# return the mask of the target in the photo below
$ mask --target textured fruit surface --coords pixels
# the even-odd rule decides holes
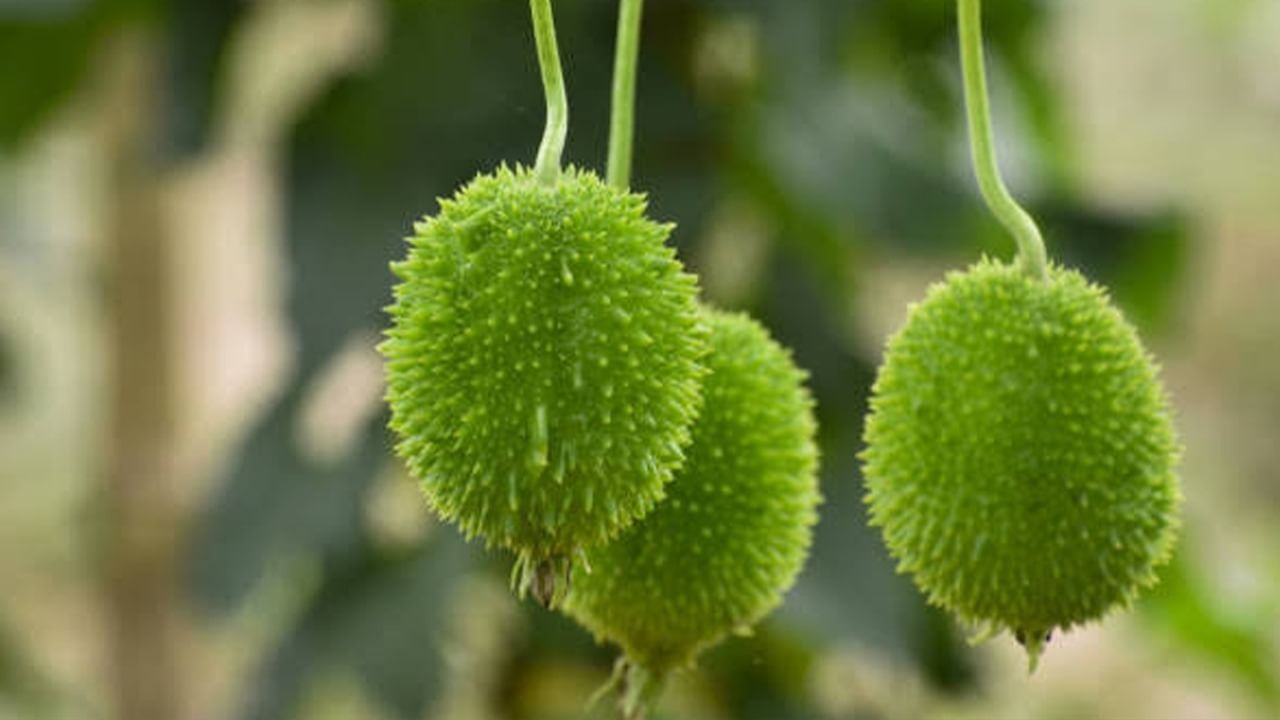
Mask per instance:
[[[620,644],[631,662],[657,675],[690,662],[700,650],[717,642],[733,630],[747,628],[780,603],[806,559],[819,498],[815,475],[817,463],[811,398],[802,384],[804,375],[759,325],[746,316],[707,311],[711,332],[710,372],[704,383],[704,408],[694,427],[688,461],[669,488],[669,496],[654,512],[609,544],[586,552],[590,572],[579,567],[566,603],[566,610],[599,637]]]
[[[696,285],[664,242],[671,228],[646,220],[644,198],[607,187],[593,174],[570,169],[553,185],[539,184],[527,170],[501,168],[495,175],[482,175],[441,206],[440,214],[417,225],[406,260],[392,267],[402,281],[395,289],[391,328],[381,349],[387,360],[388,394],[398,451],[422,485],[429,504],[468,535],[520,551],[524,559],[561,557],[609,538],[654,506],[682,458],[699,404],[706,334],[695,303]]]
[[[1174,469],[1179,452],[1166,399],[1154,365],[1131,328],[1100,289],[1075,272],[1053,266],[1048,283],[1032,280],[1016,267],[986,260],[932,288],[891,341],[874,390],[866,432],[865,473],[872,523],[881,526],[889,550],[932,601],[967,620],[1013,631],[1035,656],[1050,631],[1099,618],[1155,581],[1154,569],[1167,559],[1175,540],[1180,497]]]

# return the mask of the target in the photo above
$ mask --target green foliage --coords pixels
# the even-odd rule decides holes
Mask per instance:
[[[18,635],[4,618],[0,616],[0,718],[30,718],[34,720],[62,717],[70,708],[59,695],[59,690],[34,662],[32,657]]]
[[[1197,656],[1250,689],[1271,708],[1280,708],[1280,669],[1274,661],[1274,646],[1267,636],[1258,634],[1254,628],[1269,626],[1275,616],[1275,600],[1223,596],[1217,592],[1218,582],[1193,562],[1186,551],[1185,540],[1162,575],[1162,581],[1143,601],[1148,623],[1174,647]]]
[[[354,450],[336,463],[326,464],[308,456],[296,441],[296,423],[305,395],[301,386],[286,394],[253,429],[228,471],[229,478],[210,507],[204,513],[190,552],[189,573],[194,596],[203,610],[226,616],[240,606],[262,579],[277,571],[280,558],[293,560],[319,556],[331,565],[344,565],[370,549],[366,535],[364,503],[378,472],[385,467],[389,432],[385,431],[386,413],[378,413],[365,429]]]
[[[7,69],[0,73],[0,149],[9,150],[26,140],[70,93],[86,67],[95,44],[96,27],[93,19],[82,14],[68,18],[33,20],[6,20],[0,16],[0,66]],[[39,54],[40,62],[30,61]]]
[[[397,446],[434,508],[468,534],[517,551],[534,562],[563,556],[609,539],[653,507],[680,462],[698,406],[705,336],[695,305],[696,284],[663,242],[670,229],[645,219],[645,200],[606,186],[593,174],[569,169],[553,186],[540,183],[529,171],[502,169],[492,176],[481,176],[441,207],[441,214],[418,225],[407,260],[394,266],[403,282],[396,288],[392,327],[381,351],[386,355],[391,424],[401,437]]]
[[[1154,569],[1167,560],[1175,539],[1179,494],[1174,468],[1179,454],[1168,407],[1155,367],[1132,329],[1099,288],[1075,272],[1054,266],[1048,283],[1035,282],[1013,266],[985,260],[963,273],[952,274],[911,311],[905,327],[890,340],[866,429],[865,474],[873,523],[881,526],[890,551],[932,601],[968,620],[1014,631],[1035,658],[1047,633],[1099,618],[1155,581]]]
[[[331,568],[318,585],[314,601],[281,634],[280,645],[260,664],[255,691],[245,699],[236,716],[242,720],[271,720],[295,715],[310,679],[332,668],[349,669],[366,684],[379,704],[399,718],[421,717],[421,709],[439,695],[446,668],[440,653],[425,651],[445,644],[452,597],[472,567],[473,553],[457,536],[447,536],[421,546],[398,551],[375,551]]]
[[[0,409],[12,403],[18,393],[19,384],[18,380],[20,368],[15,368],[15,352],[11,340],[5,332],[8,328],[0,328]]]
[[[213,89],[218,61],[234,20],[244,11],[245,3],[220,0],[193,0],[171,6],[156,0],[70,0],[56,3],[45,0],[12,3],[0,3],[0,67],[8,71],[0,73],[0,152],[18,149],[41,129],[86,81],[94,80],[93,62],[112,47],[109,39],[123,28],[154,20],[172,34],[162,36],[168,43],[164,69],[170,102],[165,106],[164,151],[192,151],[204,140],[213,107]]]
[[[658,684],[668,671],[690,664],[700,652],[736,630],[745,631],[781,602],[807,558],[819,497],[815,476],[817,464],[811,399],[788,352],[768,337],[766,331],[747,316],[708,311],[711,334],[710,372],[704,384],[704,408],[694,427],[688,462],[674,480],[668,497],[655,511],[610,544],[586,551],[565,609],[600,638],[620,644],[629,662]]]
[[[1167,333],[1181,306],[1179,288],[1185,284],[1191,267],[1191,244],[1193,240],[1185,219],[1176,212],[1166,210],[1130,215],[1101,211],[1085,212],[1050,206],[1045,212],[1046,224],[1054,228],[1054,245],[1062,248],[1062,260],[1068,264],[1081,266],[1088,276],[1112,290],[1115,301],[1144,336]]]

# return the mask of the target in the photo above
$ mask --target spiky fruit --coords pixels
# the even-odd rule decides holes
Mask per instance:
[[[439,215],[417,224],[407,259],[392,266],[402,282],[395,287],[391,327],[381,348],[386,360],[391,425],[400,437],[396,448],[421,483],[429,505],[467,534],[518,551],[517,576],[547,603],[563,584],[554,582],[577,550],[608,540],[655,505],[680,462],[699,405],[706,337],[695,303],[696,285],[664,243],[671,227],[646,220],[644,198],[609,187],[593,174],[569,168],[554,185],[541,183],[528,170],[503,168],[493,175],[481,175],[450,200],[442,201]]]
[[[1155,569],[1166,560],[1174,546],[1180,498],[1175,468],[1179,452],[1167,402],[1154,365],[1133,330],[1100,289],[1076,272],[1052,266],[1047,282],[1032,279],[1017,267],[986,260],[932,288],[891,341],[875,385],[865,435],[864,467],[872,523],[881,527],[890,552],[932,602],[971,622],[986,624],[991,632],[1008,629],[1027,647],[1033,667],[1051,631],[1098,619],[1155,582]]]
[[[669,671],[688,664],[702,651],[735,630],[748,628],[780,603],[806,559],[819,498],[815,475],[817,462],[811,398],[802,384],[804,377],[786,351],[769,338],[765,330],[747,316],[707,310],[711,332],[703,410],[694,427],[686,464],[669,488],[669,496],[656,510],[612,542],[585,552],[585,568],[577,573],[565,605],[567,612],[600,638],[621,645],[631,669],[627,694],[633,707],[654,692]]]

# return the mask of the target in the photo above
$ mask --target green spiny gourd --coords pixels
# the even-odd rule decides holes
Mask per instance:
[[[406,260],[392,267],[401,281],[395,288],[391,327],[381,349],[387,360],[388,399],[399,453],[422,484],[428,503],[465,533],[518,552],[512,581],[548,606],[557,604],[567,588],[573,557],[583,548],[602,543],[651,510],[681,462],[700,403],[707,333],[696,306],[696,283],[664,243],[671,227],[647,220],[645,198],[628,192],[620,169],[610,164],[617,181],[606,185],[593,173],[560,167],[567,129],[568,110],[550,0],[529,0],[548,110],[547,122],[535,169],[501,169],[477,178],[416,227]]]
[[[996,157],[983,58],[980,0],[958,0],[959,37],[972,159],[983,199],[1017,242],[1020,254],[1015,265],[986,260],[932,288],[890,342],[875,386],[865,430],[864,473],[872,523],[881,527],[890,552],[932,601],[994,634],[1007,628],[1026,647],[1032,671],[1053,631],[1094,620],[1132,601],[1171,553],[1176,539],[1180,498],[1175,470],[1179,453],[1168,402],[1152,358],[1104,291],[1075,272],[1050,263],[1038,226],[1004,186]]]
[[[1014,266],[986,260],[932,288],[891,341],[875,386],[865,434],[865,473],[872,523],[880,526],[890,551],[932,601],[967,620],[1013,631],[1035,660],[1052,631],[1100,618],[1113,607],[1127,605],[1140,589],[1155,582],[1154,569],[1166,560],[1174,543],[1179,494],[1174,469],[1179,450],[1156,367],[1133,331],[1101,289],[1073,271],[1051,266],[1045,282]]]
[[[707,310],[711,332],[703,410],[694,426],[687,462],[669,488],[668,498],[652,513],[608,544],[588,550],[565,604],[566,611],[600,638],[620,645],[625,654],[614,680],[624,682],[623,705],[628,717],[637,717],[655,696],[668,672],[690,664],[700,652],[736,630],[745,630],[778,605],[805,561],[820,499],[815,477],[817,461],[811,399],[803,384],[804,374],[758,324],[746,316]]]
[[[665,241],[670,228],[646,220],[644,199],[606,185],[595,175],[569,168],[550,186],[525,169],[505,169],[479,177],[416,227],[407,259],[393,267],[402,282],[395,287],[391,329],[381,348],[387,360],[388,394],[399,451],[435,509],[467,534],[520,552],[517,572],[527,572],[546,562],[566,563],[576,550],[606,541],[657,503],[682,456],[699,405],[705,333],[696,310],[694,278],[684,272]]]

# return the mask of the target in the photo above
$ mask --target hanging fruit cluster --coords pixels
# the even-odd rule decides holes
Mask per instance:
[[[629,191],[634,93],[642,0],[622,0],[607,182],[587,170],[561,167],[568,111],[549,0],[530,0],[549,114],[535,167],[502,167],[471,182],[415,228],[406,259],[392,267],[399,278],[383,353],[397,450],[422,485],[428,504],[468,535],[516,553],[512,584],[624,650],[614,680],[625,717],[642,718],[668,677],[733,632],[747,629],[778,605],[805,563],[819,503],[813,406],[801,370],[756,321],[700,305],[695,282],[665,243],[672,227],[649,220],[644,198]],[[865,473],[872,522],[882,528],[890,551],[931,600],[969,621],[1012,631],[1035,661],[1052,631],[1101,617],[1151,583],[1174,543],[1179,497],[1174,470],[1179,449],[1154,363],[1105,293],[1077,273],[1049,264],[1036,225],[1006,192],[996,169],[982,66],[978,0],[960,0],[962,46],[975,161],[984,197],[1020,243],[1017,265],[985,260],[932,289],[888,346],[866,427]]]
[[[685,272],[666,241],[672,227],[648,219],[644,197],[629,192],[633,102],[641,1],[622,2],[608,183],[589,171],[560,167],[568,114],[549,0],[530,0],[548,105],[548,121],[536,165],[481,175],[417,226],[406,259],[392,266],[398,278],[387,339],[382,343],[397,450],[421,484],[429,505],[468,535],[516,552],[512,584],[550,607],[562,606],[600,636],[623,644],[631,657],[628,715],[639,716],[665,676],[731,631],[748,627],[779,603],[806,559],[818,502],[812,404],[793,360],[752,320],[699,305],[696,278]]]

